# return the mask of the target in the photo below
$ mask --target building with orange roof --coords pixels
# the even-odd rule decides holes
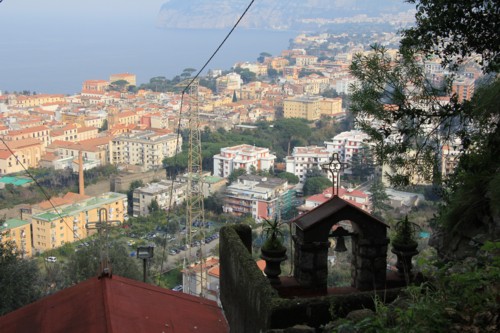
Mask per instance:
[[[119,124],[127,126],[128,125],[134,125],[139,124],[139,121],[140,117],[136,112],[132,111],[124,111],[120,112],[117,110],[111,110],[108,114],[108,128],[113,128]]]
[[[203,333],[229,333],[229,327],[226,319],[221,309],[216,302],[162,288],[149,284],[114,275],[103,275],[92,278],[48,296],[33,303],[0,317],[0,325],[3,333],[40,332],[70,332],[121,333],[153,332],[176,333],[194,332]]]
[[[99,128],[82,126],[77,128],[77,141],[83,141],[93,139],[98,137],[98,129]]]
[[[368,194],[362,191],[353,189],[346,189],[340,186],[338,196],[342,199],[367,212],[371,212],[371,205]],[[333,197],[333,191],[331,186],[321,193],[306,198],[304,204],[296,208],[300,212],[307,212],[319,206],[329,200]]]
[[[84,118],[84,122],[83,125],[85,127],[93,127],[99,129],[103,126],[105,118],[106,117],[94,116],[88,116]]]
[[[82,91],[89,92],[105,92],[109,85],[109,82],[104,80],[87,80],[83,82],[82,87]]]
[[[98,165],[109,165],[109,147],[112,137],[110,136],[104,136],[76,142],[56,141],[47,147],[47,152],[56,155],[60,163],[69,158],[73,161],[73,159],[77,158],[80,151],[82,152],[84,161],[92,161],[97,162]],[[48,157],[44,158],[48,161]]]
[[[45,148],[43,142],[37,139],[30,138],[13,141],[0,142],[0,174],[3,175],[22,171],[26,168],[36,168],[42,155],[45,153]]]
[[[212,271],[212,277],[209,284],[209,278],[208,271],[219,266],[219,257],[209,257],[204,259],[201,263],[195,263],[186,267],[182,270],[183,276],[183,292],[190,295],[197,296],[201,296],[208,299],[214,300],[218,299],[219,276],[214,275],[215,271]]]
[[[42,142],[45,147],[50,143],[51,137],[51,129],[44,125],[39,126],[31,127],[18,130],[12,130],[7,133],[4,137],[5,140],[10,141],[21,140],[29,138],[33,138],[38,140]]]
[[[84,112],[63,112],[61,115],[61,120],[63,123],[72,124],[77,124],[80,126],[84,126],[85,120],[86,117]]]
[[[136,76],[135,74],[125,73],[122,73],[118,74],[114,74],[110,75],[109,82],[113,83],[114,82],[122,80],[127,81],[129,84],[130,85],[136,86]]]
[[[38,106],[49,103],[58,103],[65,102],[65,96],[62,94],[41,94],[37,95],[28,96],[22,95],[9,95],[9,105],[25,108],[26,107],[33,107]]]
[[[51,141],[53,142],[58,140],[61,141],[67,141],[74,142],[78,141],[78,125],[73,123],[71,123],[59,128],[53,128],[51,132]]]

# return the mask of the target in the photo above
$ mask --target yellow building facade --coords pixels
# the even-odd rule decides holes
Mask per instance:
[[[32,256],[32,242],[31,244],[32,235],[30,226],[30,222],[22,220],[16,219],[8,219],[0,225],[0,243],[6,243],[12,241],[16,246],[16,250],[23,258]]]
[[[313,121],[319,119],[321,115],[321,107],[320,109],[321,98],[317,96],[308,96],[304,95],[286,99],[284,101],[283,112],[284,110],[284,118],[302,118]]]
[[[33,246],[33,250],[37,252],[43,252],[70,243],[83,239],[96,232],[96,229],[87,229],[86,224],[99,222],[99,213],[102,208],[107,212],[107,221],[118,221],[122,224],[127,213],[127,196],[119,193],[109,192],[96,197],[91,198],[57,208],[57,211],[50,209],[32,216]]]
[[[43,142],[37,139],[22,139],[24,140],[6,141],[7,146],[2,142],[0,145],[0,174],[8,174],[22,171],[24,170],[23,166],[27,168],[29,167],[36,168],[42,156],[45,152],[45,148]]]

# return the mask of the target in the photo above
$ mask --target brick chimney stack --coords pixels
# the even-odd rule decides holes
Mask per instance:
[[[81,195],[85,195],[84,186],[84,181],[83,162],[83,155],[81,149],[79,152],[79,157],[78,161],[79,165],[79,194]]]

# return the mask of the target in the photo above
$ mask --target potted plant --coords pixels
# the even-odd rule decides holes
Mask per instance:
[[[281,262],[287,259],[286,252],[286,248],[283,244],[283,234],[280,229],[282,224],[277,218],[273,220],[264,219],[264,223],[263,232],[266,236],[266,240],[261,249],[261,258],[266,261],[266,265],[264,272],[272,284],[280,284],[279,276],[281,273]]]
[[[404,275],[406,277],[411,277],[412,259],[418,253],[417,249],[418,243],[415,236],[416,232],[420,227],[416,224],[408,220],[408,215],[404,219],[396,223],[395,228],[396,233],[392,241],[392,251],[397,257],[397,261],[396,266],[400,275]]]

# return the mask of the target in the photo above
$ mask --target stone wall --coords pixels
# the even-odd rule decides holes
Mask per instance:
[[[220,297],[224,311],[232,332],[244,333],[251,332],[259,332],[268,327],[272,300],[278,297],[276,290],[272,288],[266,277],[262,274],[250,252],[252,238],[250,227],[242,224],[228,227],[223,227],[220,231],[220,246],[219,250],[220,262]]]
[[[113,192],[127,192],[129,189],[131,183],[136,180],[141,180],[145,184],[152,181],[156,179],[160,180],[161,179],[165,179],[165,170],[162,169],[157,171],[152,171],[141,173],[142,172],[137,173],[133,173],[116,175],[112,175],[110,179],[110,190]]]
[[[220,296],[224,311],[232,332],[252,333],[265,332],[270,329],[286,328],[301,324],[317,328],[333,320],[344,317],[351,311],[367,308],[374,309],[374,301],[375,297],[385,302],[390,302],[395,299],[399,290],[384,290],[358,293],[349,295],[331,295],[311,298],[289,299],[281,298],[257,266],[251,254],[251,228],[245,225],[225,226],[220,230],[220,259],[221,265],[220,274]]]

